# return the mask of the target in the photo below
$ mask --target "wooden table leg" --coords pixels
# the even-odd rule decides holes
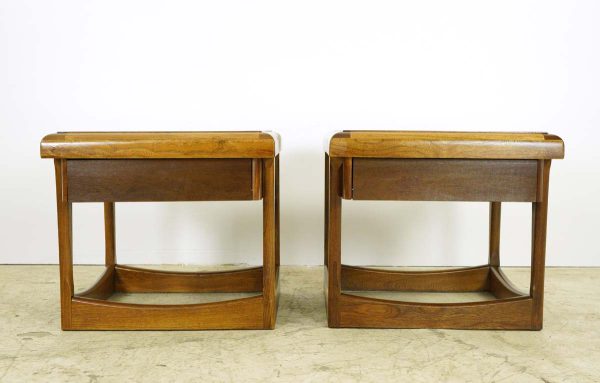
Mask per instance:
[[[536,202],[532,203],[532,246],[531,272],[530,295],[533,299],[532,328],[539,330],[542,328],[543,320],[543,307],[544,285],[546,235],[548,200],[549,178],[551,160],[540,160],[538,163],[538,198]]]
[[[55,159],[55,166],[57,201],[58,229],[59,255],[60,288],[61,306],[61,326],[63,330],[67,330],[71,328],[71,304],[74,293],[73,270],[72,245],[72,205],[68,200],[67,161],[62,159]]]
[[[489,263],[490,267],[496,267],[496,268],[500,266],[500,240],[501,218],[501,202],[490,202],[490,218],[489,231],[490,229],[489,238]]]
[[[271,158],[263,159],[263,260],[263,310],[264,328],[274,329],[277,306],[276,308],[276,293],[275,288],[276,280],[276,249],[275,194],[275,161]]]
[[[324,265],[327,266],[328,259],[327,255],[328,251],[328,236],[329,214],[329,155],[325,152],[324,174],[324,185],[325,189],[324,194]]]
[[[105,265],[108,267],[115,266],[116,262],[116,248],[115,225],[115,206],[114,202],[105,202],[104,205],[105,234]]]
[[[330,158],[329,163],[328,186],[328,213],[327,240],[328,244],[327,251],[327,268],[328,272],[327,287],[327,301],[328,323],[329,327],[339,327],[340,318],[338,305],[341,294],[341,215],[342,201],[341,197],[342,165],[342,159],[338,158]]]
[[[275,157],[275,220],[275,259],[276,266],[275,287],[275,313],[274,324],[276,320],[276,314],[278,310],[279,304],[280,289],[279,286],[280,258],[280,188],[280,178],[279,155]]]
[[[275,225],[276,235],[275,242],[276,240],[275,248],[275,252],[277,271],[279,270],[280,260],[280,196],[279,187],[280,181],[279,158],[278,154],[275,159]]]

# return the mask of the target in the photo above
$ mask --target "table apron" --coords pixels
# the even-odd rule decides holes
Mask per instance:
[[[253,193],[253,189],[261,188],[260,173],[256,169],[261,167],[252,162],[261,162],[261,159],[242,159],[85,159],[67,160],[68,188],[68,202],[104,202],[108,201],[119,202],[186,201],[208,201],[251,200],[260,198],[260,193]]]
[[[380,158],[353,158],[352,165],[351,180],[352,189],[351,198],[355,200],[399,200],[422,201],[486,201],[537,202],[538,160],[495,160],[463,159],[402,159]],[[343,184],[350,184],[347,179]]]

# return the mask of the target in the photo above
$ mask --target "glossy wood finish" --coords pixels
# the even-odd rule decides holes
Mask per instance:
[[[446,304],[403,302],[360,297],[347,294],[341,294],[339,301],[341,317],[339,327],[378,328],[431,328],[454,329],[495,329],[514,330],[531,328],[531,315],[532,299],[527,297],[493,301]]]
[[[488,265],[473,267],[434,271],[397,271],[342,265],[342,290],[371,291],[415,291],[438,292],[463,292],[486,291],[489,283],[488,277],[489,269]]]
[[[276,235],[275,242],[275,256],[276,260],[277,272],[279,271],[280,261],[280,176],[279,159],[279,155],[275,159],[275,222],[275,229]]]
[[[279,135],[273,132],[257,132],[74,132],[50,134],[42,138],[40,150],[42,158],[95,159],[127,159],[206,158],[273,158],[279,154],[281,142]]]
[[[263,284],[263,269],[259,267],[228,271],[210,272],[181,272],[145,269],[137,267],[119,265],[115,267],[114,291],[130,293],[158,293],[166,291],[177,293],[199,293],[218,292],[222,293],[261,292]]]
[[[353,163],[353,172],[348,182],[345,174],[344,185],[349,182],[351,186],[346,186],[353,191],[347,194],[354,200],[398,200],[421,201],[499,201],[530,202],[536,200],[536,188],[537,164],[535,160],[516,160],[408,159],[354,158]],[[345,193],[344,198],[348,198]]]
[[[252,186],[260,186],[260,182],[253,181],[252,177],[261,173],[252,173],[252,159],[172,159],[130,160],[122,159],[120,160],[66,160],[69,174],[69,201],[74,202],[118,201],[127,202],[184,201],[207,201],[252,200],[256,196]]]
[[[325,188],[324,199],[324,252],[324,266],[327,266],[328,258],[328,238],[329,212],[329,171],[330,167],[329,160],[329,156],[326,152],[324,155],[324,184]],[[327,283],[326,279],[324,283]]]
[[[273,329],[276,322],[279,261],[279,155],[268,158],[257,156],[251,158],[241,154],[239,158],[205,158],[217,142],[226,141],[221,149],[227,152],[244,133],[221,133],[220,140],[208,140],[207,147],[201,147],[199,138],[165,133],[158,136],[158,142],[152,141],[150,133],[133,138],[126,134],[116,134],[118,142],[110,149],[111,134],[93,134],[80,142],[74,141],[80,134],[65,134],[61,137],[68,145],[54,147],[53,155],[68,157],[55,159],[58,219],[61,305],[61,325],[64,330],[129,330]],[[175,272],[143,269],[118,264],[116,254],[115,201],[244,200],[263,199],[263,266],[240,270],[217,272]],[[105,271],[95,284],[82,293],[74,294],[72,244],[72,202],[104,202],[105,234]],[[257,296],[220,302],[188,305],[152,305],[120,303],[108,300],[115,292],[138,293],[164,292],[179,293],[222,292],[256,292]],[[175,159],[156,159],[147,153],[148,145],[162,153],[164,144],[176,150],[176,140],[189,157],[192,145],[199,158]],[[114,150],[118,159],[74,159],[68,156],[72,150],[80,150],[74,156],[80,156],[95,147],[95,138],[103,142],[95,149]],[[139,159],[139,152],[148,155],[148,159]],[[91,151],[88,158],[94,158],[99,152]],[[278,137],[269,135],[271,142],[278,141]],[[138,154],[134,148],[133,143],[140,144]],[[216,132],[201,137],[217,137]],[[246,147],[254,155],[256,148]],[[131,154],[131,159],[124,158],[125,153]],[[190,142],[180,140],[190,138]]]
[[[110,266],[114,266],[116,263],[116,239],[115,216],[115,206],[114,202],[105,202],[104,205],[105,236],[105,265]]]
[[[263,188],[263,291],[263,322],[264,328],[274,329],[277,309],[276,283],[275,279],[278,274],[276,259],[276,235],[277,235],[275,218],[276,216],[275,191],[275,180],[276,176],[275,159],[270,158],[262,160],[263,166],[262,174],[264,179]]]
[[[498,267],[500,266],[500,240],[501,218],[501,202],[490,202],[489,217],[489,262],[488,262],[491,266]]]
[[[72,240],[72,205],[68,200],[68,181],[66,160],[55,160],[56,191],[57,195],[58,238],[59,254],[60,288],[61,312],[61,325],[63,329],[67,329],[71,328],[71,302],[74,292],[73,269]]]
[[[325,157],[325,252],[328,323],[330,327],[489,329],[536,330],[542,329],[545,250],[550,159],[564,157],[563,141],[552,135],[535,133],[360,132],[343,132],[335,135],[327,146]],[[396,271],[341,265],[341,215],[342,197],[349,200],[392,200],[489,201],[489,260],[487,265],[470,268],[430,271]],[[529,292],[522,292],[512,284],[500,268],[500,246],[501,206],[503,201],[531,202],[533,207],[531,288]],[[453,292],[486,291],[494,295],[492,300],[463,303],[427,303],[392,301],[353,295],[350,291],[408,291]]]
[[[133,293],[154,293],[167,292],[171,293],[242,292],[252,292],[261,293],[263,281],[263,267],[258,267],[231,271],[211,272],[179,272],[145,269],[128,266],[109,266],[95,284],[87,290],[74,296],[71,300],[71,329],[84,330],[109,330],[228,329],[254,329],[267,328],[262,320],[264,302],[262,295],[241,299],[220,302],[188,305],[154,305],[121,303],[107,300],[116,292]],[[237,313],[229,310],[255,309],[255,313]],[[218,318],[225,314],[228,318]]]
[[[345,131],[334,134],[326,145],[325,150],[330,156],[348,158],[354,157],[373,158],[447,158],[470,159],[559,159],[564,157],[564,143],[559,137],[545,133],[481,132],[436,132],[414,131]]]
[[[252,174],[251,172],[252,186],[251,188],[252,192],[252,199],[257,200],[263,199],[262,198],[262,160],[257,158],[252,160]]]
[[[499,267],[490,266],[489,283],[489,290],[496,298],[500,299],[527,296],[528,294],[519,290],[519,289],[512,284]]]
[[[343,163],[342,159],[330,157],[328,166],[329,168],[328,172],[329,178],[327,183],[328,197],[327,234],[326,233],[327,243],[326,266],[327,270],[326,289],[327,310],[329,327],[339,327],[340,323],[340,319],[339,300],[341,292],[341,224],[342,202],[341,194],[342,182]]]
[[[221,302],[183,305],[148,305],[123,303],[79,297],[74,297],[72,301],[72,329],[83,330],[205,330],[228,329],[263,329],[262,306],[263,308],[263,296],[257,296]]]
[[[547,222],[548,199],[549,183],[549,177],[551,162],[548,160],[540,160],[538,170],[538,186],[539,198],[538,202],[532,204],[532,212],[533,216],[532,223],[532,245],[531,268],[530,296],[534,299],[532,325],[533,329],[542,329],[543,317],[544,281],[545,265],[546,232]]]
[[[351,199],[355,198],[354,195],[354,189],[356,185],[353,178],[355,172],[353,167],[354,163],[353,158],[344,158],[342,167],[343,173],[342,195],[344,199]]]
[[[115,291],[115,265],[107,265],[106,269],[97,281],[89,288],[83,292],[74,296],[95,299],[105,300],[109,298]]]

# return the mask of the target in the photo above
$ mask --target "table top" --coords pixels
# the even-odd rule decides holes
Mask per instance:
[[[564,143],[560,137],[546,133],[516,132],[454,132],[432,131],[343,131],[333,134],[325,144],[325,151],[332,157],[402,158],[434,158],[493,159],[559,159],[564,158]]]
[[[85,159],[119,159],[186,158],[271,158],[277,156],[280,150],[281,142],[280,136],[273,132],[249,131],[208,131],[204,132],[65,132],[47,135],[41,141],[40,150],[42,158]]]

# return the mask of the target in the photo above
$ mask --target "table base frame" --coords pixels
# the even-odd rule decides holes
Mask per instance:
[[[500,229],[501,201],[490,202],[489,245],[489,262],[485,265],[466,268],[430,271],[395,271],[343,265],[341,259],[341,224],[342,198],[352,198],[352,158],[329,157],[325,154],[325,294],[329,328],[415,328],[470,329],[542,330],[546,230],[550,160],[538,160],[536,200],[532,202],[532,243],[530,292],[522,292],[512,284],[500,268]],[[494,300],[460,303],[428,303],[397,301],[358,296],[343,291],[358,291],[465,292],[488,291],[494,296]]]
[[[67,159],[55,159],[57,194],[61,312],[61,325],[63,330],[197,330],[220,329],[274,329],[278,302],[279,248],[279,157],[254,160],[260,166],[261,190],[255,192],[256,197],[263,199],[263,266],[239,270],[211,272],[176,272],[145,269],[122,265],[116,263],[115,228],[115,201],[104,201],[105,239],[105,271],[94,285],[82,293],[74,294],[72,242],[72,203],[69,199],[68,188]],[[123,303],[108,300],[115,292],[138,293],[197,293],[220,292],[228,293],[255,292],[259,295],[239,299],[199,304],[163,305]]]

